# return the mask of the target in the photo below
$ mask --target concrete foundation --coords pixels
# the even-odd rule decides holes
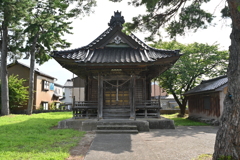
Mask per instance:
[[[174,122],[173,120],[167,119],[162,117],[157,119],[153,118],[143,118],[134,120],[124,119],[103,119],[98,121],[97,119],[67,119],[59,122],[58,124],[58,128],[62,129],[67,128],[78,129],[84,131],[88,131],[97,130],[97,125],[136,125],[139,132],[148,132],[150,128],[151,129],[175,129]]]

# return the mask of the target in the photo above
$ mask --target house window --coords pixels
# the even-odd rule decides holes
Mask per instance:
[[[48,110],[48,102],[42,102],[43,110]]]
[[[59,88],[55,88],[55,91],[53,91],[57,94],[60,94],[60,89]]]
[[[49,89],[52,90],[54,90],[54,83],[50,83],[49,85]]]
[[[204,99],[204,109],[205,109],[209,110],[211,107],[211,97],[209,96],[205,96]]]
[[[49,90],[49,82],[45,80],[44,79],[42,84],[43,86],[43,90]]]

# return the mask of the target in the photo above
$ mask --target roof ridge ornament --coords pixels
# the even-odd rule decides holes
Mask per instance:
[[[125,23],[124,17],[122,16],[121,15],[121,11],[120,13],[117,9],[117,12],[114,12],[114,16],[112,16],[110,22],[109,21],[108,26],[113,27],[117,26],[117,25],[121,27],[123,26],[121,25]]]
[[[115,44],[120,44],[122,40],[121,37],[118,36],[117,35],[114,39]]]

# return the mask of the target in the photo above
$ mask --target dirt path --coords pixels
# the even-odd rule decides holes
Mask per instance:
[[[91,146],[93,140],[96,135],[95,132],[87,132],[85,135],[78,144],[77,146],[73,147],[70,151],[70,157],[67,158],[67,160],[83,160],[88,151],[90,146]]]

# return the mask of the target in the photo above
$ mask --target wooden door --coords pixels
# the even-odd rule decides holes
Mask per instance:
[[[128,80],[105,80],[104,83],[104,105],[109,106],[128,106],[129,104],[129,99],[130,81]]]

